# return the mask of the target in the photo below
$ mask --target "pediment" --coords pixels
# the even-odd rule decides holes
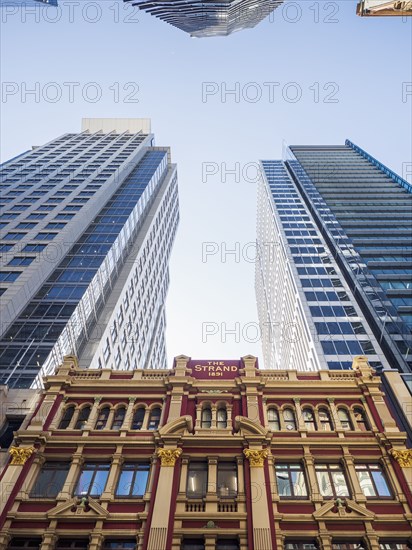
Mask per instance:
[[[72,518],[82,518],[86,519],[95,518],[109,517],[109,512],[99,504],[96,500],[89,496],[83,503],[81,498],[75,497],[67,501],[61,503],[47,512],[47,517],[51,519]]]
[[[268,435],[268,431],[259,423],[248,418],[243,416],[235,416],[235,425],[236,431],[240,432],[244,435],[259,435],[265,437]]]
[[[183,434],[189,432],[193,432],[193,421],[191,416],[187,415],[176,418],[169,422],[159,429],[159,433],[160,437],[168,435],[179,434]]]
[[[317,520],[325,521],[326,520],[352,520],[356,519],[363,520],[375,520],[375,514],[363,506],[358,504],[352,500],[348,499],[335,499],[330,501],[329,501],[319,509],[313,513],[313,517]]]

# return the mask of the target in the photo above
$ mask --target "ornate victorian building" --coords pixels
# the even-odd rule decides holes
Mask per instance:
[[[405,433],[400,431],[390,413],[379,380],[362,355],[355,358],[352,371],[299,372],[292,370],[259,370],[256,358],[249,355],[237,361],[196,361],[184,356],[176,357],[173,370],[80,370],[75,357],[67,356],[55,375],[46,378],[43,398],[29,421],[17,432],[1,482],[0,549],[121,550],[316,550],[404,550],[411,545],[412,497],[411,493],[412,451],[405,448]]]

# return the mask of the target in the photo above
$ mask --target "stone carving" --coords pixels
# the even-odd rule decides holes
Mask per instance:
[[[243,452],[245,456],[249,461],[251,467],[263,467],[264,463],[264,460],[267,458],[268,454],[268,449],[258,450],[245,449]]]
[[[33,453],[36,449],[33,447],[20,447],[10,446],[9,452],[12,457],[11,461],[11,465],[24,465],[28,459]]]
[[[157,454],[158,456],[161,460],[161,466],[170,467],[174,467],[177,459],[181,454],[182,453],[182,449],[178,448],[174,449],[166,449],[160,448],[162,449],[157,449]]]
[[[408,449],[402,450],[390,449],[390,453],[402,468],[411,467],[412,467],[412,449]]]

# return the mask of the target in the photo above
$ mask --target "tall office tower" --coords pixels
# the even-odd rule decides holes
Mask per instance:
[[[411,238],[412,202],[411,185],[352,143],[348,141],[342,146],[293,146],[287,149],[284,161],[262,161],[262,174],[259,192],[258,223],[258,240],[261,252],[256,271],[256,289],[259,315],[263,330],[264,361],[267,368],[295,368],[309,370],[332,368],[349,368],[351,357],[359,354],[366,355],[374,367],[395,368],[404,373],[412,371],[411,327],[412,323],[412,243]]]
[[[124,0],[168,23],[188,33],[193,37],[225,36],[247,28],[253,28],[277,8],[284,0],[225,0],[200,2],[196,1],[183,2],[179,0],[166,1],[162,0]]]
[[[164,303],[169,281],[168,262],[179,216],[176,166],[171,163],[168,147],[155,147],[149,119],[83,119],[82,133],[69,133],[17,157],[2,165],[2,210],[0,279],[1,299],[0,382],[13,387],[39,386],[41,375],[51,373],[64,355],[77,353],[83,366],[123,369],[166,368]]]

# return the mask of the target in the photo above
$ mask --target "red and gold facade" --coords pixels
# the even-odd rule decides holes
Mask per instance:
[[[361,549],[401,550],[410,547],[412,532],[412,452],[405,447],[405,434],[400,432],[387,407],[379,380],[362,356],[355,359],[352,371],[322,371],[317,373],[259,370],[256,358],[248,355],[239,361],[195,361],[179,355],[172,370],[138,370],[134,371],[80,370],[74,357],[67,357],[55,375],[46,378],[44,395],[24,430],[17,431],[8,464],[2,474],[1,525],[0,548],[103,550],[118,549],[155,550],[290,550],[319,548],[324,550]]]

